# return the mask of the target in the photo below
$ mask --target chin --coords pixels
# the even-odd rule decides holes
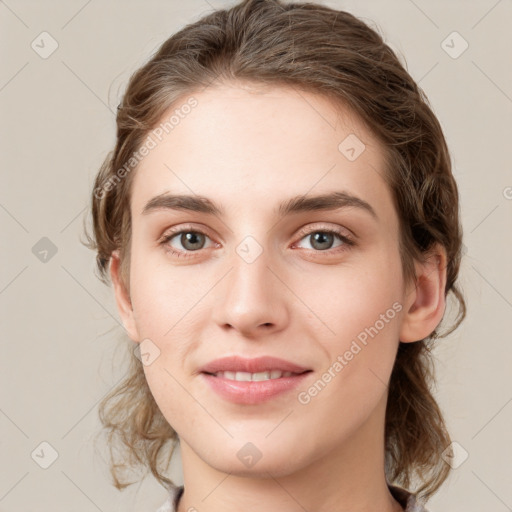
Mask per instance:
[[[282,436],[278,436],[276,431],[276,438],[272,440],[268,439],[257,442],[233,440],[226,444],[217,445],[219,449],[216,453],[208,453],[203,459],[207,464],[219,471],[243,477],[268,478],[270,473],[274,477],[286,476],[295,472],[306,462],[299,457],[297,448],[300,444],[293,442],[283,447]],[[303,446],[300,454],[303,459],[306,455]],[[244,439],[251,439],[250,435]]]

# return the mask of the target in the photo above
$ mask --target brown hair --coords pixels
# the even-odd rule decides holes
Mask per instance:
[[[445,248],[447,257],[447,278],[445,294],[452,293],[458,304],[458,313],[452,328],[440,336],[445,336],[457,328],[466,315],[465,300],[455,284],[461,260],[462,229],[459,220],[458,190],[451,172],[450,157],[440,124],[428,104],[427,98],[377,32],[349,13],[310,3],[284,3],[278,0],[245,0],[227,10],[218,10],[187,26],[165,41],[149,61],[132,75],[117,114],[117,138],[115,149],[109,153],[97,175],[92,196],[93,238],[87,234],[88,247],[96,251],[100,279],[107,284],[109,259],[113,250],[120,249],[122,278],[129,292],[130,224],[130,200],[133,171],[120,172],[164,114],[184,98],[214,83],[232,81],[273,86],[289,86],[323,95],[332,101],[333,106],[344,105],[352,109],[383,144],[386,152],[385,178],[391,190],[400,222],[400,253],[405,280],[414,279],[414,260],[423,261],[436,242]],[[413,491],[425,499],[429,498],[447,478],[450,468],[441,458],[441,452],[451,443],[442,414],[430,388],[434,380],[431,348],[437,334],[435,330],[428,338],[412,343],[400,343],[390,381],[385,426],[386,477],[389,482],[409,488],[418,477],[421,485]],[[119,479],[120,472],[134,465],[147,467],[164,486],[174,485],[159,468],[159,458],[169,442],[169,461],[178,437],[159,410],[145,379],[142,363],[133,355],[127,378],[101,402],[99,412],[101,421],[109,436],[111,471],[115,486],[120,489],[132,484]],[[118,440],[122,451],[121,463],[116,463],[112,449]]]

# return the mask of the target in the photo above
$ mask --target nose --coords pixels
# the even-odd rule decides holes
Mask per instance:
[[[264,250],[253,262],[248,262],[241,256],[234,254],[230,270],[223,280],[222,287],[216,294],[217,299],[213,309],[213,320],[224,330],[234,329],[246,337],[255,337],[283,329],[288,320],[288,311],[286,303],[286,294],[290,294],[274,266]]]

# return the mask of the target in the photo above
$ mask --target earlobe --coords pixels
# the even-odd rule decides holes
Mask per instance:
[[[403,318],[400,333],[400,342],[413,342],[427,338],[436,328],[442,320],[446,306],[445,295],[447,259],[445,249],[437,243],[425,263],[416,263],[416,272],[417,278],[415,287],[404,299],[407,308]]]
[[[118,311],[125,329],[128,335],[133,341],[138,342],[139,338],[138,330],[136,324],[130,296],[122,279],[120,270],[121,262],[118,250],[112,252],[110,263],[110,274],[114,289],[115,297]]]

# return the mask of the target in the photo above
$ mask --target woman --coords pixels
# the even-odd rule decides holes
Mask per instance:
[[[449,291],[459,301],[459,314],[450,334],[465,317],[465,300],[456,285],[462,242],[457,189],[443,132],[424,95],[379,35],[351,14],[318,5],[249,0],[208,15],[169,38],[131,79],[117,114],[117,143],[97,175],[92,198],[93,235],[88,238],[104,282],[110,275],[123,326],[136,348],[128,378],[102,402],[99,415],[110,437],[113,484],[120,490],[128,484],[119,471],[142,464],[171,492],[160,511],[281,510],[417,512],[446,479],[450,469],[441,456],[451,445],[441,412],[431,392],[432,370],[429,352],[443,318]],[[179,442],[185,486],[177,486],[163,474],[160,457],[171,454]],[[113,453],[118,443],[126,450],[120,459]]]

